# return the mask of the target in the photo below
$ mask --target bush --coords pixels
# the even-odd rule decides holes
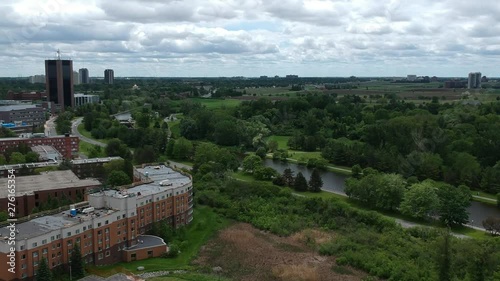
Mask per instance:
[[[177,244],[172,243],[170,244],[169,245],[169,250],[167,254],[167,257],[172,258],[174,258],[178,256],[180,251],[179,245],[178,247]]]

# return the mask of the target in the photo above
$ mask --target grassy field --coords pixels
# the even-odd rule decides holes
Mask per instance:
[[[241,100],[233,99],[215,99],[209,98],[211,99],[203,98],[193,98],[190,100],[201,103],[203,105],[208,109],[229,108],[238,106],[241,102]]]
[[[171,132],[173,138],[177,138],[180,137],[180,120],[176,120],[176,121],[169,122],[168,125]]]
[[[267,140],[269,141],[271,140],[275,140],[278,144],[278,149],[288,149],[287,143],[290,137],[291,136],[286,136],[270,135]]]
[[[80,134],[86,137],[103,143],[106,143],[110,140],[106,139],[95,139],[89,131],[85,130],[84,124],[80,124],[77,129]]]
[[[91,150],[92,148],[93,150],[93,145],[87,142],[80,140],[79,143],[79,153],[84,155],[88,157]],[[106,155],[104,149],[105,148],[101,148],[101,151],[97,157],[106,157]]]
[[[146,271],[173,270],[181,269],[190,270],[195,269],[189,264],[196,256],[201,247],[219,230],[227,226],[230,222],[216,214],[213,210],[208,207],[202,206],[196,206],[194,210],[194,220],[187,228],[186,234],[187,246],[176,258],[155,258],[127,263],[119,263],[114,265],[98,267],[94,266],[88,268],[88,273],[106,277],[118,273],[131,273],[138,274],[137,267],[144,266]]]

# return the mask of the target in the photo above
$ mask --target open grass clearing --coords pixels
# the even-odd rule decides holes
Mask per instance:
[[[88,268],[88,273],[106,277],[117,273],[134,274],[142,273],[136,270],[138,266],[145,266],[145,272],[165,270],[176,270],[181,269],[190,270],[195,269],[190,263],[197,255],[201,247],[218,231],[229,225],[229,221],[214,212],[211,208],[204,206],[196,206],[194,209],[193,222],[187,226],[186,233],[186,239],[188,242],[186,248],[182,250],[178,257],[174,258],[152,258],[144,260],[125,263],[124,262],[108,266],[93,266]]]

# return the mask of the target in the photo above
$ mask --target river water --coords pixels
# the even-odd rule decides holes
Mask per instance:
[[[492,205],[472,200],[471,205],[468,209],[469,215],[469,219],[474,226],[478,227],[482,227],[482,221],[490,216],[495,217],[500,217],[500,209]],[[323,182],[323,190],[331,191],[337,193],[345,195],[344,189],[347,176],[327,171],[320,171]],[[301,166],[294,163],[286,163],[269,159],[265,159],[265,165],[274,169],[281,173],[287,168],[290,168],[296,174],[301,171],[307,181],[309,180],[312,170],[304,166]]]

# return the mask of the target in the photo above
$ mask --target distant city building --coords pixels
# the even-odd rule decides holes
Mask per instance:
[[[90,82],[89,79],[89,72],[87,68],[82,68],[80,69],[79,70],[79,82],[82,84],[88,84]]]
[[[438,81],[438,77],[434,76],[431,77],[431,82],[437,82]]]
[[[417,79],[417,75],[407,75],[407,80],[410,81],[415,81]]]
[[[21,105],[16,105],[0,106],[0,121],[3,123],[10,123],[19,122],[22,124],[29,126],[35,125],[36,126],[41,125],[45,123],[45,109],[31,104],[19,104]]]
[[[474,89],[481,88],[481,73],[479,72],[470,72],[468,76],[468,89]]]
[[[449,80],[451,81],[445,81],[444,84],[444,88],[465,88],[467,82],[463,81]]]
[[[264,75],[259,77],[262,79],[267,79],[269,77]]]
[[[73,79],[73,66],[71,60],[62,60],[58,51],[58,57],[54,60],[45,60],[46,80],[46,91],[48,96],[48,100],[55,103],[59,108],[60,110],[64,110],[65,107],[74,107]]]
[[[114,71],[111,69],[106,69],[104,72],[104,83],[107,84],[113,84],[114,82]]]
[[[298,78],[298,75],[286,75],[285,79],[286,78]]]
[[[33,75],[35,76],[30,76],[29,79],[29,83],[33,84],[38,83],[45,83],[46,81],[45,75]]]
[[[28,100],[32,101],[39,100],[45,101],[47,100],[47,96],[46,92],[18,92],[8,91],[7,95],[7,99],[10,100]]]
[[[74,95],[75,101],[75,107],[90,103],[99,103],[100,100],[98,95],[88,95],[79,93]]]
[[[17,149],[20,144],[25,144],[29,147],[40,145],[46,145],[53,146],[65,159],[70,159],[78,155],[79,147],[79,138],[75,136],[51,136],[47,137],[42,133],[40,134],[34,134],[29,137],[7,138],[0,138],[0,153],[5,153],[6,151],[13,150]]]
[[[488,82],[488,78],[485,76],[484,75],[481,79],[481,82]]]
[[[78,85],[80,84],[79,77],[79,72],[73,71],[73,85]]]

